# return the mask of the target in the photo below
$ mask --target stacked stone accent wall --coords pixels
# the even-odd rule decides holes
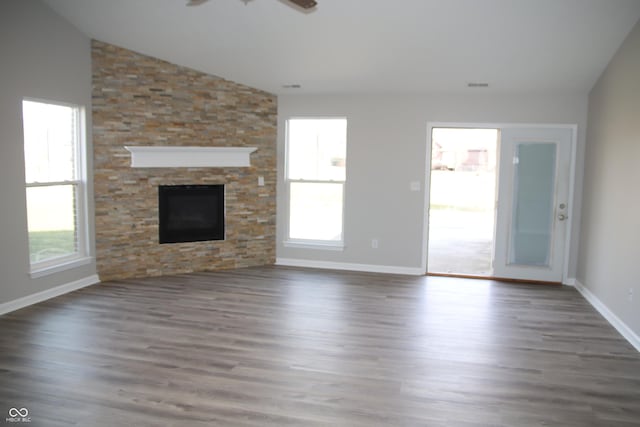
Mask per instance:
[[[274,95],[206,74],[98,41],[92,41],[93,79],[93,109],[94,181],[96,221],[96,251],[98,272],[102,280],[164,275],[271,264],[275,262],[276,166],[276,140],[277,100]],[[226,241],[219,241],[167,244],[158,244],[158,185],[224,184],[226,192]],[[251,156],[251,167],[207,168],[130,168],[130,153],[124,149],[124,145],[157,146],[246,146],[259,148]],[[258,176],[264,176],[265,186],[258,186]]]

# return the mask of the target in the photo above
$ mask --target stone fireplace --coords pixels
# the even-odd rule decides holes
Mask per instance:
[[[271,264],[275,261],[276,116],[276,96],[255,89],[97,41],[92,41],[93,82],[93,111],[94,183],[96,222],[96,252],[98,271],[102,280],[120,279]],[[159,244],[159,224],[158,189],[165,186],[224,186],[225,211],[225,239],[165,244]],[[226,162],[223,166],[192,165],[131,167],[132,154],[124,148],[131,145],[142,147],[251,147],[250,164],[238,166]]]

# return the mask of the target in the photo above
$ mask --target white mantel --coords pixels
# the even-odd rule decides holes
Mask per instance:
[[[258,149],[255,147],[211,147],[189,146],[124,146],[131,154],[131,167],[141,168],[160,167],[246,167],[250,166],[250,154]]]

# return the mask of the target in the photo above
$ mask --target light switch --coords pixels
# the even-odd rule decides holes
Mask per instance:
[[[258,186],[263,186],[265,185],[264,176],[259,176],[258,179]]]
[[[420,191],[420,182],[418,181],[413,181],[411,182],[410,183],[410,190],[415,192]]]

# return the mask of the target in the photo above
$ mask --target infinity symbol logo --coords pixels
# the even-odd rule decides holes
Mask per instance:
[[[14,407],[13,407],[9,409],[8,414],[11,417],[27,417],[28,413],[29,413],[28,409],[23,407],[23,408],[18,409]]]

